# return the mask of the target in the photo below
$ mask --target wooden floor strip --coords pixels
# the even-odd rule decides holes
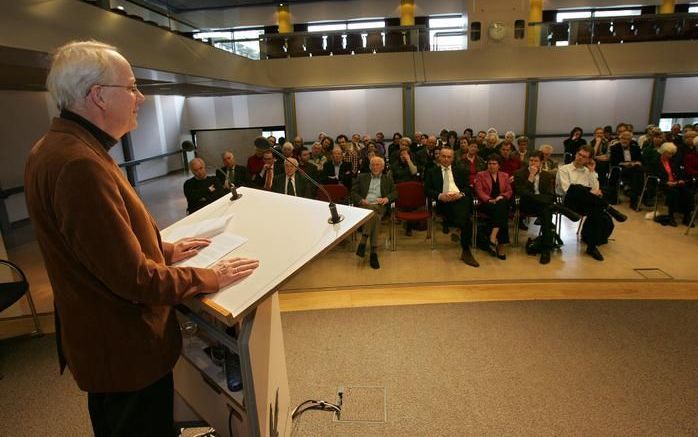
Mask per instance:
[[[281,312],[383,306],[496,301],[544,300],[602,300],[606,299],[665,300],[698,300],[698,281],[568,281],[566,282],[530,282],[499,284],[491,283],[395,286],[379,288],[327,289],[319,291],[280,293]]]

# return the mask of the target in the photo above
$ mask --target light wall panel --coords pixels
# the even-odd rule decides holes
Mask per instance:
[[[469,126],[475,130],[486,130],[493,126],[503,136],[506,131],[511,130],[520,135],[524,128],[525,96],[525,83],[499,83],[495,84],[449,85],[445,86],[425,86],[416,88],[415,129],[425,133],[436,134],[443,128],[454,130],[460,134]]]
[[[537,121],[537,134],[558,134],[570,132],[576,125],[582,128],[586,137],[590,137],[595,127],[610,125],[614,126],[621,122],[629,122],[639,131],[643,131],[648,122],[653,86],[653,79],[620,79],[616,80],[592,80],[540,82],[539,87]]]
[[[677,77],[667,79],[664,102],[663,103],[662,112],[667,113],[680,113],[684,112],[698,113],[698,77]]]
[[[273,126],[284,126],[283,96],[280,92],[273,94],[258,94],[235,96],[211,97],[191,97],[186,99],[185,109],[186,115],[186,124],[189,129],[216,129],[239,128]]]
[[[295,100],[298,132],[307,142],[317,137],[319,132],[324,132],[333,137],[343,133],[349,136],[354,133],[367,134],[372,136],[377,132],[382,131],[388,139],[395,132],[402,132],[403,128],[402,93],[402,88],[379,88],[375,89],[362,89],[302,92],[296,93]]]

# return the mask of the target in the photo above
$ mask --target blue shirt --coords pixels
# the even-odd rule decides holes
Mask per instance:
[[[366,198],[367,203],[376,203],[376,201],[381,195],[381,175],[377,176],[371,175],[371,180]]]

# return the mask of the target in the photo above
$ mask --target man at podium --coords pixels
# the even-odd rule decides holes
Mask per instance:
[[[137,127],[137,114],[144,97],[139,90],[129,63],[114,47],[94,41],[68,43],[56,51],[47,79],[47,87],[62,113],[52,121],[48,132],[32,148],[25,170],[25,190],[28,209],[54,293],[57,347],[62,371],[68,365],[80,389],[88,392],[88,407],[95,436],[173,435],[173,367],[181,353],[181,335],[172,307],[187,298],[203,293],[212,293],[251,274],[258,264],[256,260],[234,259],[220,261],[210,269],[171,266],[196,254],[198,249],[209,244],[209,240],[187,238],[172,244],[163,242],[156,224],[108,152],[122,136]]]

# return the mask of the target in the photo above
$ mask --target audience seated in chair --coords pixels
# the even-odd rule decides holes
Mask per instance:
[[[351,190],[351,197],[354,205],[372,210],[374,213],[370,220],[363,227],[361,239],[357,248],[356,255],[364,258],[367,243],[370,238],[370,266],[374,269],[379,269],[380,267],[377,255],[379,228],[382,218],[386,210],[386,206],[397,199],[397,192],[391,177],[383,173],[385,166],[383,158],[374,156],[370,163],[370,172],[360,174]]]
[[[415,181],[419,179],[418,168],[414,162],[414,158],[411,153],[410,149],[409,138],[404,138],[400,140],[399,149],[390,162],[390,170],[394,183],[398,183],[410,181]]]
[[[564,198],[564,205],[582,215],[586,215],[582,230],[582,236],[587,246],[586,253],[598,261],[603,261],[603,257],[598,249],[599,245],[606,243],[612,231],[612,221],[607,217],[608,213],[619,222],[625,221],[627,217],[611,207],[603,197],[595,170],[595,161],[591,158],[593,150],[590,146],[586,145],[580,148],[575,155],[575,160],[570,163],[560,167],[556,176],[556,193]]]
[[[621,171],[612,173],[611,179],[609,181],[609,189],[613,203],[617,187],[620,182],[619,178],[629,186],[630,206],[633,210],[637,208],[637,202],[642,189],[644,173],[642,166],[642,155],[640,147],[633,141],[631,132],[626,130],[620,134],[618,142],[610,147],[610,163],[611,167],[620,167]]]
[[[249,186],[247,169],[243,166],[237,164],[233,152],[229,151],[225,151],[222,155],[223,166],[216,171],[216,178],[225,191],[230,191],[231,187],[232,186],[236,187]]]
[[[666,197],[666,202],[668,209],[668,224],[675,227],[677,224],[674,216],[677,213],[683,214],[682,224],[688,225],[690,221],[694,206],[694,190],[692,178],[686,176],[679,163],[672,159],[677,152],[677,146],[670,142],[666,142],[661,146],[659,150],[661,157],[656,167],[655,172],[659,179],[660,186],[664,189]]]
[[[594,131],[594,136],[589,144],[593,149],[593,158],[596,162],[596,169],[599,179],[600,186],[603,188],[608,185],[608,174],[610,169],[609,158],[610,160],[609,151],[609,143],[605,136],[604,128],[598,126]]]
[[[250,186],[261,186],[261,182],[257,179],[264,166],[263,154],[265,150],[269,148],[267,139],[261,135],[254,140],[255,149],[255,153],[248,158],[246,167],[248,174]]]
[[[500,141],[500,140],[495,130],[493,133],[492,131],[487,133],[483,146],[480,149],[478,153],[483,160],[485,160],[493,153],[499,153],[497,147]]]
[[[570,133],[570,136],[563,142],[564,148],[564,153],[566,157],[568,156],[571,158],[566,158],[565,165],[572,161],[575,154],[579,147],[587,143],[583,138],[583,130],[579,127],[574,127]]]
[[[469,177],[469,185],[472,186],[478,172],[486,170],[487,166],[485,161],[478,153],[479,150],[476,142],[471,142],[468,146],[467,152],[462,155],[460,162],[468,171]]]
[[[338,145],[332,150],[331,159],[324,164],[322,176],[322,184],[338,184],[340,183],[344,185],[349,189],[351,189],[351,184],[353,176],[351,165],[343,160],[343,154],[342,150]]]
[[[508,227],[510,204],[513,193],[508,174],[500,170],[500,156],[492,153],[487,159],[487,170],[477,173],[474,183],[475,194],[480,202],[479,208],[486,214],[489,233],[489,252],[501,260],[506,260],[504,245],[509,243]],[[509,143],[505,147],[510,148]]]
[[[532,151],[529,150],[529,138],[526,136],[521,136],[517,138],[517,148],[514,154],[516,154],[524,166],[527,162],[528,164],[528,159]]]
[[[416,158],[416,164],[419,172],[423,177],[430,168],[436,165],[435,162],[435,153],[437,142],[437,137],[433,136],[426,136],[425,147],[421,148],[418,152]]]
[[[190,169],[194,176],[184,182],[183,188],[184,194],[187,200],[187,212],[191,214],[216,200],[226,193],[216,177],[207,175],[206,171],[205,162],[200,158],[194,158],[190,163]]]
[[[454,163],[454,151],[449,148],[443,148],[439,153],[439,166],[432,166],[426,171],[424,184],[427,196],[436,202],[436,210],[443,217],[447,224],[460,227],[460,243],[462,250],[460,259],[468,265],[479,268],[479,264],[473,256],[470,250],[471,238],[472,192],[469,183],[469,177],[465,168],[460,165]]]
[[[558,169],[558,164],[551,156],[553,151],[553,147],[548,144],[544,144],[539,147],[539,151],[543,153],[543,158],[541,166],[541,170],[544,171],[549,172],[555,175]]]
[[[521,168],[523,164],[516,152],[512,151],[512,145],[504,143],[500,145],[500,149],[501,161],[500,170],[510,176],[510,182],[513,182],[513,174]]]
[[[314,164],[319,174],[323,171],[324,166],[327,161],[327,158],[322,150],[322,146],[320,142],[315,142],[311,148],[311,154],[309,160],[310,164]]]
[[[284,166],[285,170],[283,175],[279,174],[274,177],[272,189],[274,192],[298,197],[311,198],[310,183],[302,175],[298,174],[297,169],[298,163],[296,159],[291,157],[284,162]]]
[[[540,264],[546,264],[550,262],[550,253],[554,245],[555,234],[553,220],[553,215],[558,211],[564,214],[573,221],[579,221],[580,217],[577,213],[561,205],[557,204],[554,190],[555,184],[555,176],[551,173],[541,171],[541,165],[543,157],[542,152],[535,152],[529,156],[528,165],[515,173],[514,178],[514,194],[520,198],[519,208],[522,214],[538,216],[541,226],[541,243]]]
[[[280,160],[276,160],[272,151],[270,150],[263,151],[263,159],[264,165],[258,174],[254,176],[255,186],[264,190],[271,191],[274,181],[275,175],[283,172],[280,169],[283,165]]]

